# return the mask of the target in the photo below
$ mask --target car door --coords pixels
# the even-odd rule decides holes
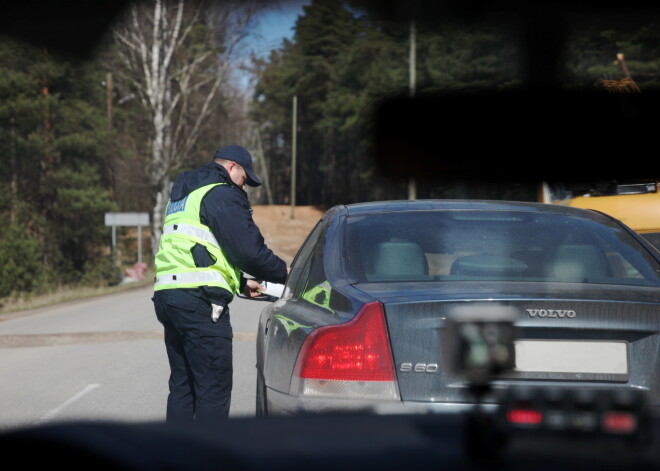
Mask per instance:
[[[271,305],[265,308],[261,316],[257,344],[257,369],[263,373],[266,386],[284,392],[288,389],[290,374],[286,373],[290,370],[289,366],[297,353],[286,347],[291,341],[291,333],[300,326],[290,317],[291,310],[296,310],[295,305],[300,296],[300,292],[307,283],[314,256],[319,253],[318,246],[324,242],[324,236],[327,230],[329,217],[325,217],[320,220],[301,247],[291,265],[291,270],[284,289],[282,297]]]

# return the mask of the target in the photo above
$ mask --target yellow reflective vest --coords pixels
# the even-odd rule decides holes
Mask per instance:
[[[223,288],[234,294],[238,293],[240,282],[240,271],[230,264],[209,227],[201,223],[200,218],[201,202],[208,191],[217,186],[225,183],[217,183],[198,188],[179,201],[169,201],[166,211],[163,232],[160,239],[159,250],[155,258],[156,273],[155,290],[186,288],[194,288],[202,286],[213,286]],[[198,244],[203,245],[215,262],[207,267],[196,267],[191,249]]]

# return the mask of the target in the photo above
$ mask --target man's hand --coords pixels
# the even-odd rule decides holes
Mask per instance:
[[[265,288],[255,280],[251,279],[247,279],[242,294],[247,297],[253,298],[258,297],[263,295],[262,292]]]

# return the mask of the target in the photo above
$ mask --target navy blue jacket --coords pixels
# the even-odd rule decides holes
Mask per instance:
[[[238,269],[258,279],[283,284],[287,276],[286,263],[268,248],[259,229],[253,221],[251,208],[245,191],[232,181],[227,170],[216,162],[212,161],[193,170],[180,174],[176,179],[171,190],[170,197],[172,201],[180,200],[196,189],[213,183],[227,183],[215,187],[206,194],[202,201],[200,212],[200,220],[210,228],[229,262]],[[208,254],[205,249],[203,254],[193,254],[199,266],[206,266],[211,263],[204,262],[204,256]]]

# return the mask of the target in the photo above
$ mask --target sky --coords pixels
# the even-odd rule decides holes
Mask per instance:
[[[258,56],[267,56],[271,50],[279,48],[282,42],[285,37],[291,39],[294,33],[293,28],[297,19],[303,12],[303,6],[311,3],[311,0],[283,0],[279,2],[276,2],[259,16],[258,23],[253,37],[249,39],[249,46]]]
[[[299,16],[303,15],[303,6],[309,4],[312,0],[281,0],[272,2],[272,5],[259,14],[251,35],[244,39],[240,61],[245,60],[253,53],[261,58],[267,58],[272,50],[280,47],[284,38],[292,39],[294,33],[293,28]],[[236,71],[238,84],[243,90],[249,91],[252,77],[242,71]]]

